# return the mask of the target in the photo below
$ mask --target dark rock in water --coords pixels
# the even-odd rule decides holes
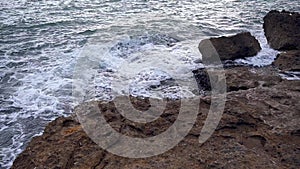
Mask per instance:
[[[209,76],[209,75],[205,69],[203,68],[195,70],[193,72],[195,78],[198,85],[199,90],[202,91],[210,91],[211,89],[210,81]]]
[[[248,57],[256,55],[261,49],[259,42],[248,32],[244,32],[233,36],[227,37],[222,37],[206,39],[201,41],[199,45],[199,49],[202,55],[202,59],[204,64],[208,64],[213,63],[218,61],[218,59],[222,60],[232,60],[240,58]]]
[[[226,69],[224,71],[226,78],[226,82],[227,92],[243,90],[246,90],[254,88],[261,86],[271,86],[276,84],[280,82],[281,80],[280,76],[278,76],[278,72],[277,72],[271,68],[267,67],[261,68],[253,68],[242,66],[238,66],[240,67],[229,67]],[[218,77],[218,75],[217,71],[211,70],[210,71],[210,77],[206,69],[201,68],[193,71],[195,79],[198,84],[199,90],[208,91],[212,90],[211,89],[211,83],[216,83],[221,80],[222,77]]]
[[[201,59],[197,59],[192,62],[196,63],[202,63],[202,60]]]
[[[26,148],[16,159],[13,164],[12,169],[41,168],[83,168],[81,169],[92,168],[98,169],[103,168],[113,169],[118,168],[130,169],[135,168],[187,168],[224,168],[272,168],[276,169],[289,168],[298,168],[300,164],[300,151],[299,147],[300,141],[299,133],[300,109],[299,101],[300,81],[294,81],[282,80],[273,72],[277,71],[271,67],[259,68],[237,67],[226,70],[228,84],[233,90],[227,94],[225,109],[221,120],[212,136],[204,144],[199,144],[198,137],[209,110],[211,100],[210,96],[203,97],[199,104],[200,108],[195,124],[186,137],[175,147],[164,153],[153,157],[137,159],[125,158],[112,154],[101,148],[91,140],[77,121],[75,117],[62,117],[55,120],[46,127],[43,135],[33,138]],[[124,118],[114,106],[113,102],[94,101],[85,104],[98,106],[107,121],[116,131],[128,136],[143,138],[157,135],[169,128],[176,120],[180,106],[180,100],[169,100],[163,114],[156,120],[147,124],[133,122]],[[133,101],[143,108],[150,106],[147,100]],[[86,112],[83,105],[79,105],[75,111]]]
[[[276,66],[278,68],[284,71],[300,71],[300,50],[291,50],[293,51],[289,51],[282,53],[278,54],[276,59],[272,64]]]
[[[294,49],[300,50],[300,14],[295,12],[291,12],[283,11],[281,12],[273,10],[268,13],[264,18],[264,22],[263,26],[265,33],[265,35],[268,41],[269,45],[273,48],[277,50],[296,50]]]

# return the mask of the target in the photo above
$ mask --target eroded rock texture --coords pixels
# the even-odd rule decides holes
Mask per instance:
[[[270,46],[275,49],[278,50],[284,51],[285,50],[300,50],[300,14],[295,12],[291,12],[283,11],[281,12],[273,10],[268,13],[264,18],[264,22],[263,26],[265,33],[265,35],[267,39]]]
[[[84,169],[91,168],[108,168],[115,169],[119,168],[132,169],[168,168],[172,169],[177,168],[262,168],[271,169],[298,168],[300,164],[300,103],[300,81],[289,81],[281,79],[273,72],[277,71],[270,67],[262,68],[237,67],[225,70],[229,92],[223,116],[214,134],[203,144],[199,144],[198,137],[208,113],[211,100],[210,96],[202,97],[200,104],[200,110],[195,124],[186,137],[176,146],[170,150],[160,155],[148,158],[138,159],[123,158],[112,154],[102,149],[88,137],[75,117],[60,117],[52,122],[47,126],[43,135],[33,138],[24,152],[20,154],[14,162],[12,169],[41,168],[80,168]],[[104,114],[107,121],[114,129],[123,134],[136,137],[148,137],[156,135],[167,129],[177,118],[180,100],[174,101],[169,100],[166,109],[159,119],[146,125],[126,120],[116,110],[113,102],[92,102],[88,104],[96,104]],[[143,109],[150,106],[148,100],[132,100],[133,104],[140,105]]]
[[[208,64],[211,62],[216,62],[216,58],[219,58],[221,61],[226,60],[231,60],[253,56],[255,56],[261,49],[260,45],[256,38],[248,32],[243,32],[232,36],[226,37],[224,36],[216,38],[213,38],[202,40],[199,45],[199,49],[202,55],[202,59],[204,64]]]
[[[284,71],[300,71],[300,50],[292,50],[282,53],[278,54],[278,55],[273,64],[274,65],[278,68]]]

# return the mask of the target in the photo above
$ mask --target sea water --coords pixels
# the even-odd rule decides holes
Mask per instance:
[[[35,1],[27,0],[21,0],[9,1],[1,0],[0,5],[0,168],[9,168],[16,157],[25,147],[33,136],[41,134],[46,124],[57,117],[70,115],[74,107],[82,101],[93,99],[112,100],[116,95],[129,94],[137,96],[161,98],[166,97],[173,98],[192,97],[195,93],[190,86],[184,84],[192,79],[192,70],[204,66],[198,61],[202,58],[198,50],[198,44],[202,39],[227,35],[232,35],[244,31],[248,31],[258,39],[263,49],[254,57],[236,60],[236,62],[259,66],[271,64],[278,52],[269,47],[265,38],[262,26],[264,17],[268,11],[273,9],[295,11],[300,12],[300,4],[298,0],[217,0],[165,1],[137,0],[133,1],[125,0],[46,0]],[[85,56],[94,56],[94,73],[88,76],[92,80],[90,84],[86,84],[88,89],[92,89],[92,93],[82,100],[74,100],[72,90],[75,69],[81,64],[78,60]],[[178,84],[182,84],[184,90],[178,88]],[[290,75],[288,79],[294,79]]]

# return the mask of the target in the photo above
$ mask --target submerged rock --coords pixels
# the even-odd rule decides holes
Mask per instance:
[[[273,10],[268,13],[264,18],[264,22],[263,26],[265,33],[265,35],[268,41],[269,45],[273,48],[277,50],[300,50],[300,14],[295,12],[291,12],[283,11],[281,12]]]
[[[254,37],[248,32],[244,32],[233,36],[226,37],[222,36],[222,37],[206,39],[201,41],[199,45],[199,49],[202,55],[202,57],[204,64],[209,64],[210,62],[212,63],[217,61],[216,58],[218,58],[223,61],[224,60],[233,60],[235,59],[248,57],[256,55],[261,49],[260,45],[257,39]]]
[[[177,146],[162,154],[147,158],[137,159],[125,158],[114,155],[101,148],[89,138],[75,117],[61,117],[48,124],[42,136],[35,137],[13,163],[12,169],[41,168],[94,168],[98,169],[103,168],[122,168],[126,169],[139,168],[186,168],[187,165],[191,168],[273,168],[277,169],[288,168],[297,168],[300,164],[299,134],[300,108],[299,102],[300,98],[300,81],[292,81],[282,80],[273,72],[277,71],[271,67],[265,68],[234,67],[226,70],[227,84],[233,88],[228,94],[223,116],[214,134],[204,144],[199,144],[198,137],[208,113],[211,101],[210,96],[203,97],[200,103],[200,109],[196,122],[190,132]],[[115,107],[113,102],[94,101],[86,104],[97,105],[105,117],[106,121],[117,131],[127,136],[143,138],[157,135],[163,132],[173,124],[177,117],[180,106],[180,100],[169,100],[163,114],[156,120],[147,124],[133,122],[124,118]],[[145,100],[133,101],[143,109],[149,106],[149,102]],[[85,111],[82,105],[77,107],[75,111]]]
[[[300,71],[300,50],[291,50],[293,51],[289,51],[282,53],[278,54],[276,59],[275,60],[272,64],[276,66],[278,68],[284,71]]]

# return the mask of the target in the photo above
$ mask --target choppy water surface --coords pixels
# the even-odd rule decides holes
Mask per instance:
[[[61,115],[69,115],[74,105],[79,104],[72,101],[72,85],[73,71],[79,57],[85,54],[107,56],[96,62],[97,77],[93,77],[96,83],[93,96],[102,99],[111,99],[114,94],[121,94],[124,90],[121,82],[125,82],[130,85],[129,92],[134,95],[162,97],[180,97],[182,93],[176,92],[176,85],[172,82],[170,73],[162,70],[154,69],[156,64],[178,75],[183,74],[189,76],[189,72],[193,69],[202,66],[197,61],[201,56],[197,49],[198,44],[202,39],[213,36],[228,35],[248,30],[260,40],[263,49],[257,56],[239,61],[256,65],[266,65],[271,63],[277,52],[269,48],[264,37],[262,27],[262,18],[269,10],[274,9],[300,11],[300,5],[298,0],[253,0],[245,1],[237,0],[179,1],[148,1],[142,0],[130,1],[125,0],[89,1],[75,0],[62,1],[58,0],[40,1],[19,0],[13,1],[7,1],[1,0],[0,5],[0,168],[9,168],[18,153],[22,151],[33,136],[41,133],[46,123]],[[139,62],[149,67],[149,69],[141,69]],[[91,45],[87,49],[84,44],[97,44],[94,49]],[[187,89],[186,94],[194,94]],[[160,84],[169,80],[165,85]]]

